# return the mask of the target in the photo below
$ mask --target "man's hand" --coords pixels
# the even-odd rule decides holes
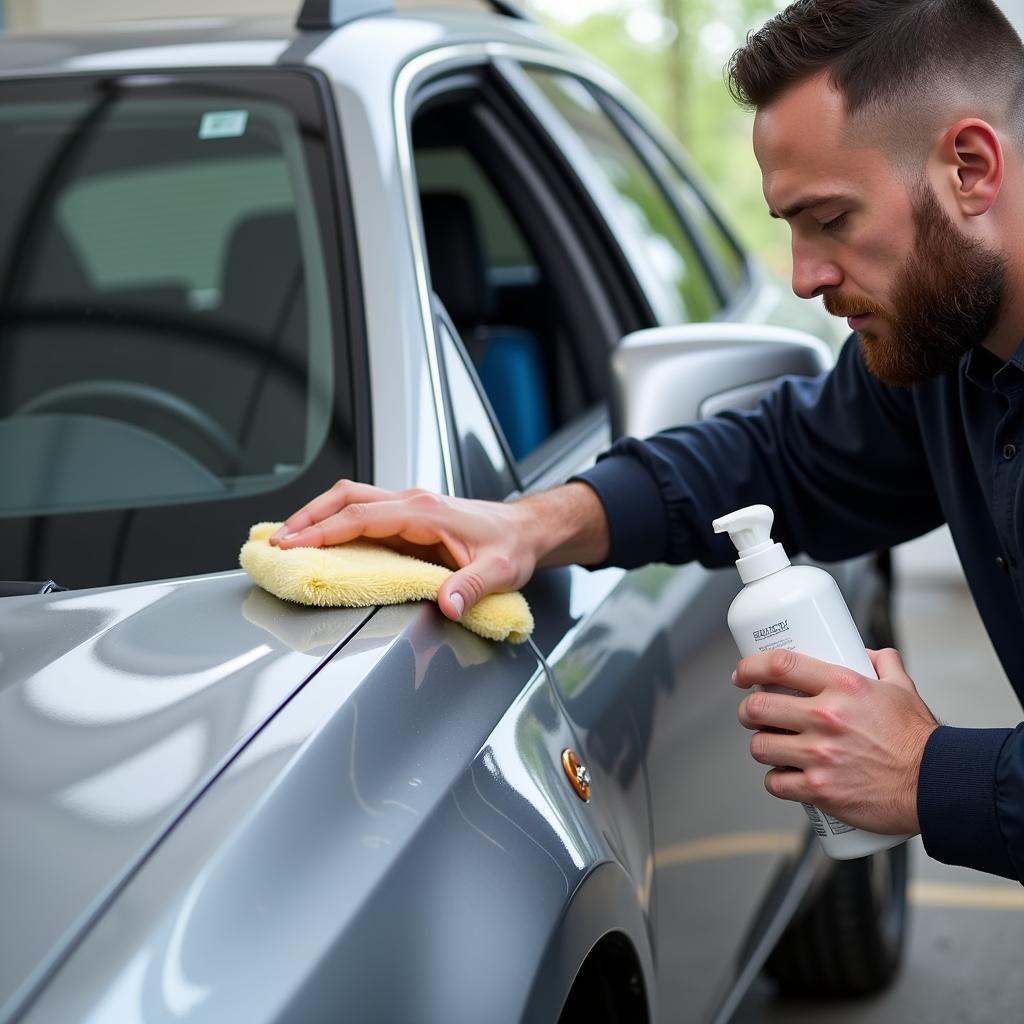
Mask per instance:
[[[852,825],[881,834],[919,833],[916,793],[919,771],[926,741],[938,724],[905,671],[899,651],[888,649],[868,653],[879,679],[873,680],[842,666],[824,662],[796,652],[779,650],[751,656],[740,661],[733,682],[746,690],[758,684],[781,686],[809,695],[801,697],[772,692],[752,692],[739,705],[739,721],[754,732],[750,746],[753,759],[775,767],[765,775],[765,788],[777,798],[807,802]]]
[[[518,589],[527,582],[538,566],[575,562],[594,563],[604,560],[609,545],[607,523],[600,501],[589,486],[577,482],[517,501],[505,503],[446,497],[420,490],[390,491],[343,479],[288,518],[270,542],[282,548],[336,545],[361,537],[379,540],[394,549],[455,570],[439,591],[438,602],[445,616],[456,620],[488,593]]]

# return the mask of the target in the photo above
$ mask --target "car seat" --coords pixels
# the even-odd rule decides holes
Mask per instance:
[[[514,458],[522,459],[552,432],[550,393],[540,342],[533,332],[517,326],[489,323],[494,307],[494,293],[487,279],[484,252],[470,203],[459,194],[431,193],[420,197],[433,290],[439,295],[465,343]]]
[[[233,393],[223,399],[231,407],[225,419],[235,434],[251,469],[265,471],[277,464],[291,464],[303,462],[307,424],[308,326],[304,273],[299,234],[294,213],[290,210],[257,213],[239,222],[229,237],[221,278],[221,297],[215,316],[244,339]]]

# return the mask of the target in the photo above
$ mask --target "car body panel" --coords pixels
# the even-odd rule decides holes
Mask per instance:
[[[436,610],[422,606],[383,609],[315,676],[231,764],[216,785],[149,858],[24,1018],[138,1021],[221,1021],[230,1016],[252,1021],[336,1019],[339,1012],[358,1020],[478,1020],[496,1005],[503,1019],[518,1019],[570,898],[598,864],[615,862],[604,834],[610,821],[598,791],[591,805],[580,803],[561,771],[560,751],[576,741],[533,650],[488,644],[451,623],[438,626]],[[613,923],[592,921],[591,945]],[[438,942],[438,920],[457,921]]]
[[[320,632],[307,651],[297,651],[249,619],[269,598],[240,573],[122,588],[7,599],[0,615],[3,686],[0,693],[0,809],[6,835],[0,847],[0,877],[20,880],[18,887],[5,886],[5,913],[0,916],[0,1008],[9,1001],[28,977],[46,969],[52,952],[64,946],[235,754],[369,612],[338,608],[320,617]],[[283,608],[276,616],[285,629],[298,612]]]

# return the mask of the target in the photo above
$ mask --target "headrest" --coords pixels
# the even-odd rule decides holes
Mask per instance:
[[[471,206],[462,195],[445,193],[429,193],[421,196],[421,207],[433,289],[440,297],[455,324],[460,327],[472,326],[486,319],[491,310],[492,296],[486,277],[484,252]]]
[[[221,312],[264,334],[271,330],[281,316],[285,303],[292,299],[294,287],[302,269],[300,242],[294,214],[290,210],[253,216],[239,222],[232,232],[228,246],[221,287]]]

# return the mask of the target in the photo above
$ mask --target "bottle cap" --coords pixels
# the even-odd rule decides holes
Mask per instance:
[[[771,574],[790,565],[790,561],[782,545],[771,540],[771,530],[774,519],[774,511],[768,505],[752,505],[714,520],[712,524],[716,534],[728,532],[739,555],[736,565],[744,584]]]

